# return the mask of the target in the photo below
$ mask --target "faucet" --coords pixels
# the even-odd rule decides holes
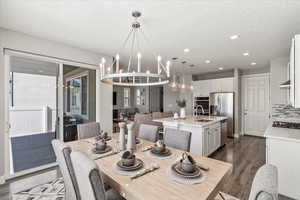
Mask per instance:
[[[197,105],[196,108],[196,117],[198,117],[198,111],[200,107],[201,109],[202,115],[206,114],[205,113],[202,105]]]

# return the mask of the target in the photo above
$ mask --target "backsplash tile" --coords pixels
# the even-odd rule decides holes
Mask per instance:
[[[272,119],[275,120],[279,120],[283,121],[292,122],[300,123],[300,108],[294,108],[289,105],[281,104],[276,104],[272,106]]]

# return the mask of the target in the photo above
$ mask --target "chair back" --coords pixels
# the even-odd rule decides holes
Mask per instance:
[[[72,152],[71,155],[71,159],[74,164],[74,169],[76,178],[77,178],[81,196],[88,200],[106,200],[106,196],[105,192],[104,185],[100,172],[100,171],[94,161],[90,159],[84,154],[80,152]]]
[[[71,152],[71,148],[64,143],[59,140],[55,139],[56,140],[52,140],[52,144],[60,170],[62,174],[64,181],[66,194],[65,192],[65,199],[68,200],[79,200],[81,199],[79,191],[78,185],[74,172],[73,164],[72,164],[70,156]]]
[[[174,129],[167,128],[165,129],[164,138],[164,143],[168,146],[179,149],[185,151],[189,152],[190,148],[191,133],[187,131],[185,131]]]
[[[272,165],[268,164],[266,164],[259,169],[256,174],[253,181],[251,190],[249,198],[249,200],[278,200],[278,172],[276,167]]]
[[[139,137],[146,140],[153,142],[156,142],[157,138],[158,130],[159,127],[157,126],[145,124],[141,124],[139,130],[139,132],[138,137]]]
[[[78,139],[82,139],[94,137],[100,132],[100,124],[97,122],[88,122],[90,123],[79,124],[77,125]]]

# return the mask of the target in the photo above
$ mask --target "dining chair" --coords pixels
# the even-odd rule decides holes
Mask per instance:
[[[100,132],[100,124],[97,122],[88,122],[90,123],[78,124],[77,127],[78,135],[78,139],[82,139],[94,137]]]
[[[145,124],[141,124],[139,130],[138,137],[152,142],[156,142],[157,138],[158,130],[159,127],[157,126]]]
[[[78,181],[79,188],[80,194],[85,198],[83,199],[94,200],[124,200],[124,198],[119,195],[115,190],[111,189],[105,191],[103,179],[102,180],[101,174],[99,169],[93,160],[89,159],[86,155],[80,152],[72,152],[71,155],[71,159],[74,164],[74,167],[75,175]]]
[[[61,173],[63,177],[65,188],[65,199],[68,200],[81,200],[77,181],[74,172],[73,164],[72,164],[70,156],[71,152],[71,148],[61,141],[56,139],[54,139],[53,141],[52,139],[52,144]]]
[[[164,134],[164,143],[168,146],[172,147],[185,151],[189,152],[190,148],[191,132],[174,129],[166,128]]]
[[[278,200],[278,172],[276,167],[272,165],[268,164],[261,166],[257,172],[252,183],[252,185],[250,193],[248,200]],[[238,200],[238,199],[227,194],[222,192],[221,191],[215,199],[216,200]]]
[[[257,171],[257,172],[252,183],[251,191],[250,193],[249,200],[278,200],[278,171],[276,167],[273,165],[267,164],[263,166]]]

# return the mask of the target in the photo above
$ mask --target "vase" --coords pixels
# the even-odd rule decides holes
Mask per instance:
[[[185,108],[180,108],[180,118],[186,118],[186,115]]]

